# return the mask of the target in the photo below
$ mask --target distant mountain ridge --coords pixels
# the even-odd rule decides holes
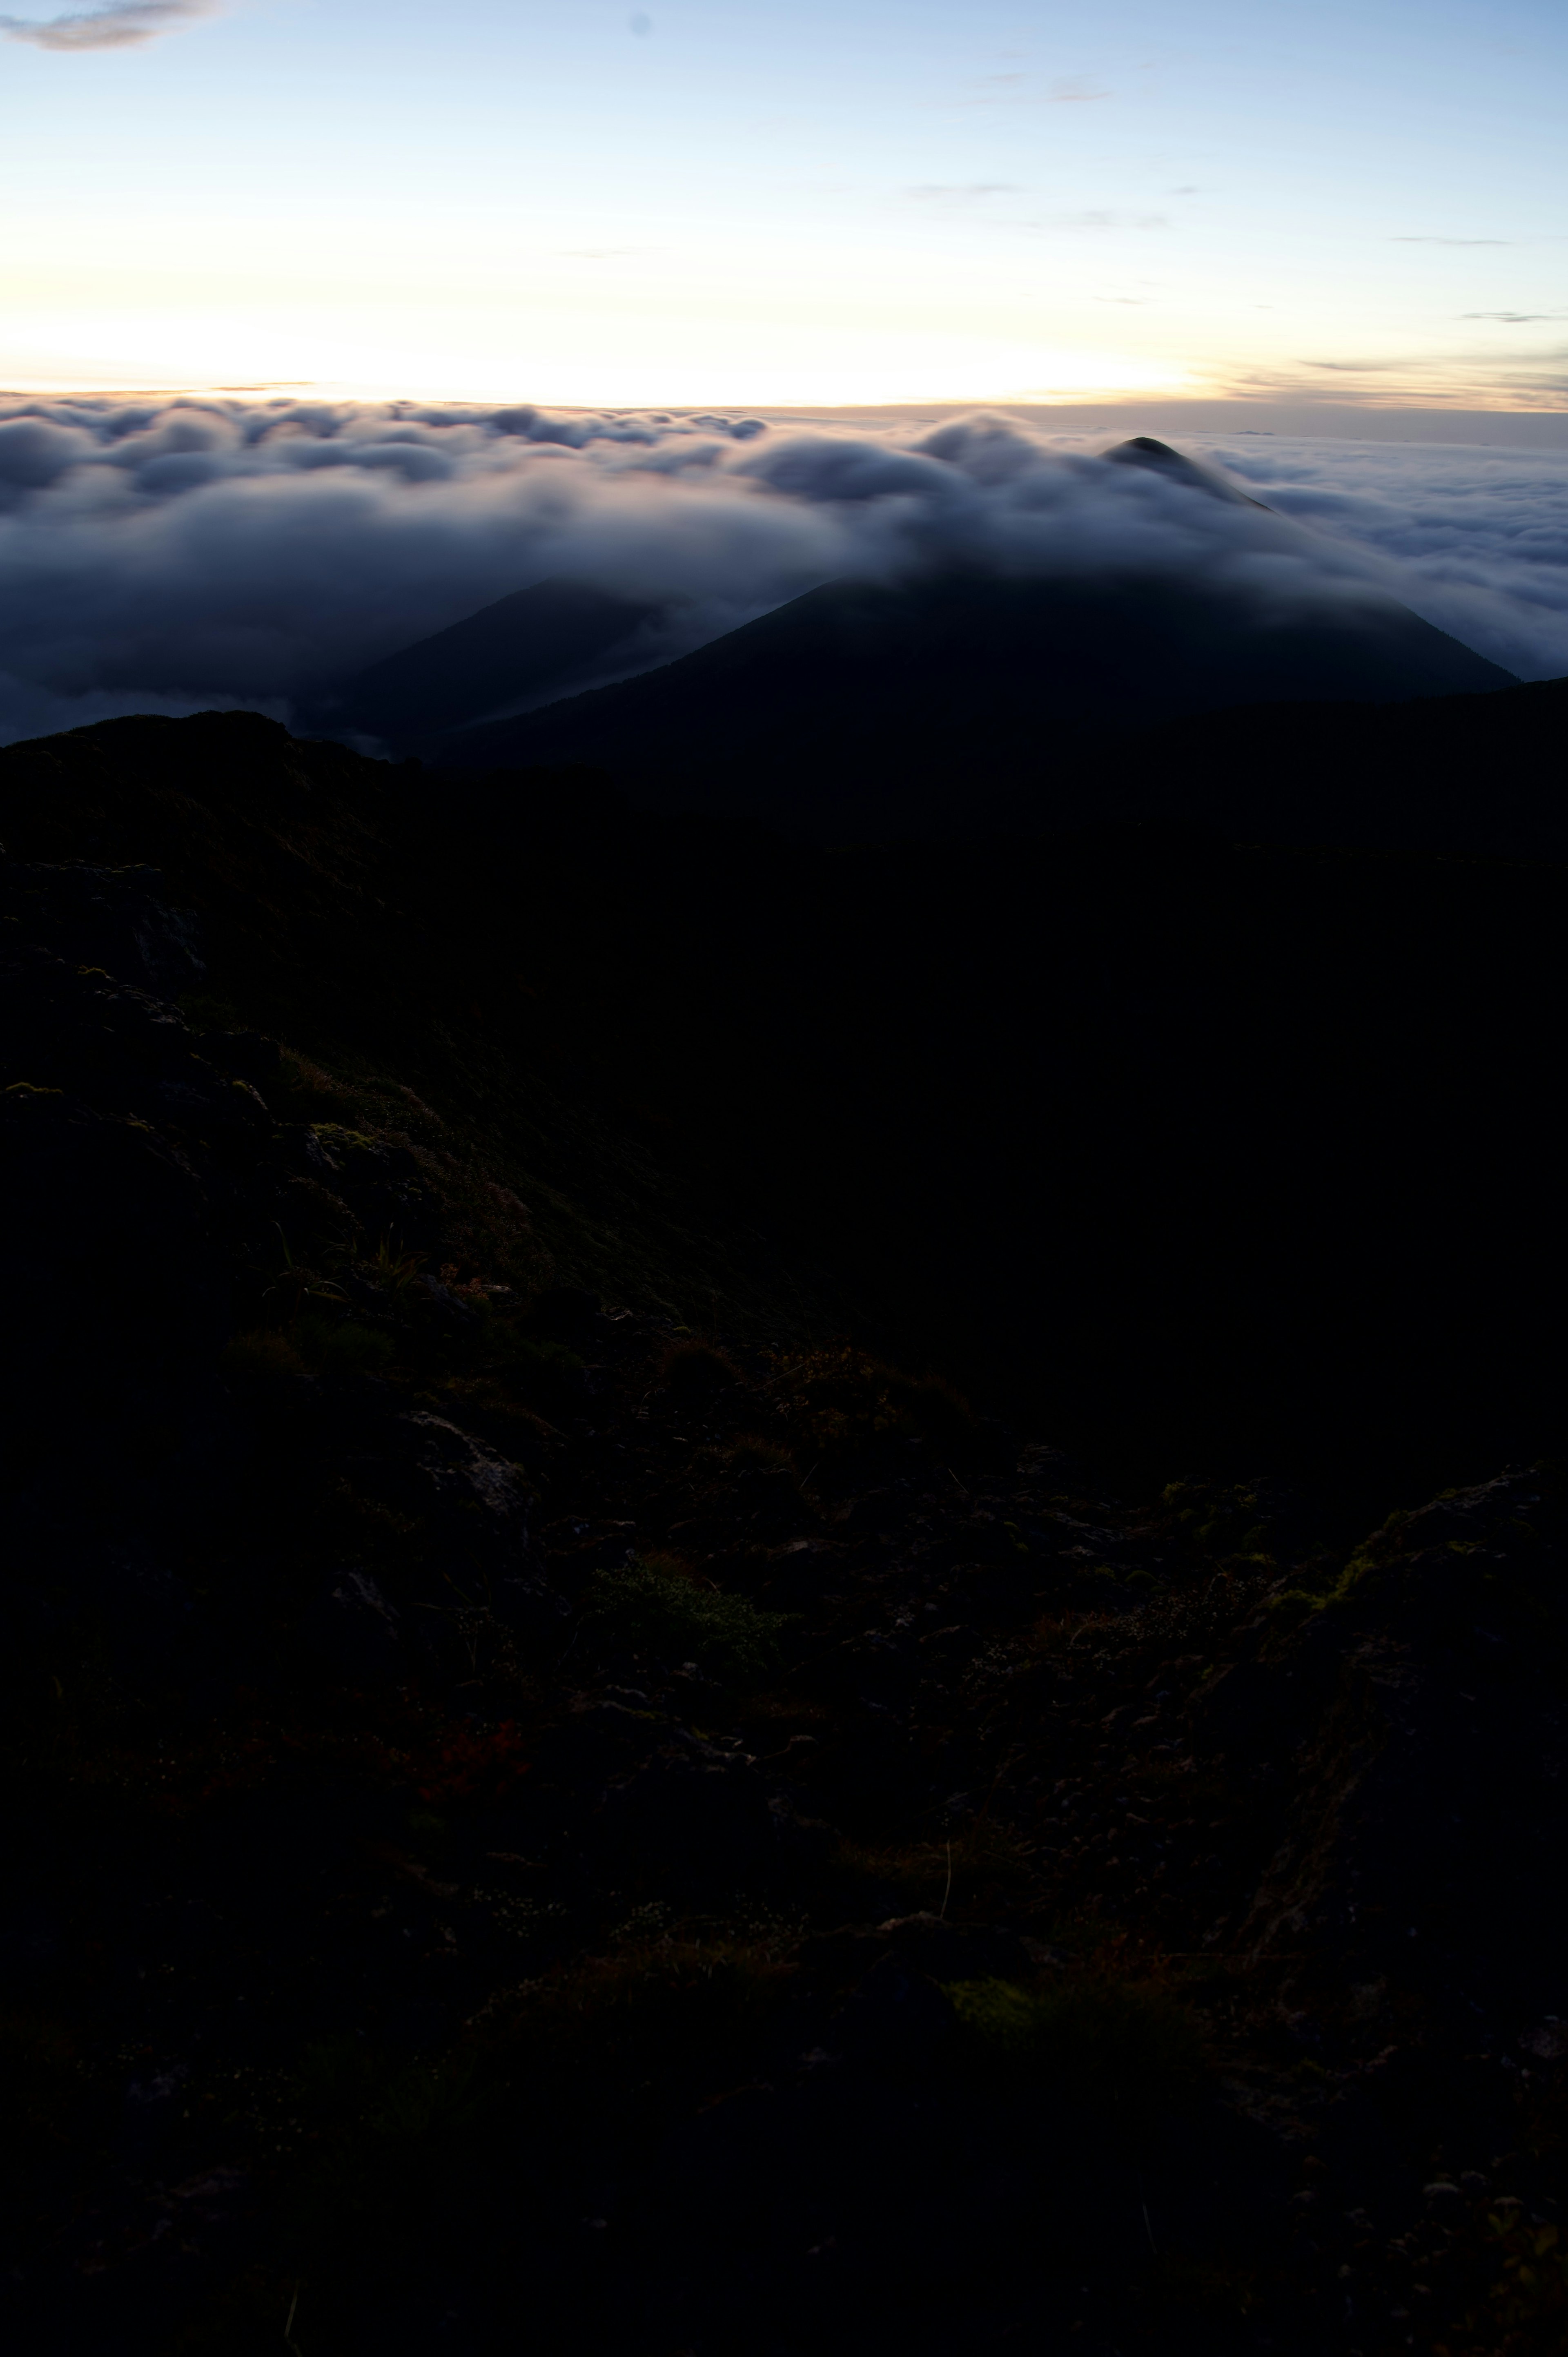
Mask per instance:
[[[661,609],[649,601],[628,598],[578,581],[555,576],[504,597],[447,628],[378,662],[317,699],[310,716],[334,734],[353,731],[403,747],[482,720],[543,691],[566,687],[602,657],[627,641]]]
[[[1165,580],[1046,581],[951,575],[904,587],[833,581],[661,669],[498,725],[448,737],[440,757],[462,767],[499,768],[573,762],[602,767],[640,805],[755,817],[789,833],[821,838],[908,833],[961,834],[989,828],[999,806],[1044,827],[1082,824],[1101,814],[1106,740],[1164,723],[1246,704],[1385,701],[1497,690],[1516,684],[1512,676],[1387,597],[1277,613],[1240,589]]]
[[[531,586],[370,668],[322,702],[311,720],[331,734],[357,734],[446,768],[596,767],[641,807],[754,818],[789,834],[819,840],[1063,831],[1132,816],[1197,818],[1219,806],[1201,773],[1208,723],[1269,705],[1343,709],[1490,694],[1518,685],[1512,675],[1374,588],[1267,593],[1245,574],[1075,573],[1027,576],[953,566],[909,582],[833,579],[659,668],[646,668],[664,605],[557,576]],[[1105,464],[1152,473],[1206,501],[1259,508],[1237,485],[1145,435],[1102,453]],[[1359,725],[1352,718],[1291,731],[1325,747],[1339,838],[1358,841],[1353,789]],[[1269,800],[1242,723],[1219,736],[1226,763],[1236,758],[1223,823],[1270,834]],[[1294,763],[1291,830],[1314,834],[1312,783]],[[1398,785],[1385,814],[1397,829],[1411,797]],[[1273,745],[1267,777],[1294,761],[1292,744]],[[1462,791],[1461,834],[1476,813]]]

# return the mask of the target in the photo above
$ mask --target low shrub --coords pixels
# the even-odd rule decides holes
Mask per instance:
[[[418,1787],[421,1799],[431,1805],[447,1805],[471,1798],[496,1799],[507,1793],[528,1771],[530,1763],[523,1755],[523,1738],[514,1722],[509,1720],[493,1728],[458,1727],[446,1736],[424,1767]]]
[[[585,1609],[585,1631],[605,1650],[650,1655],[671,1663],[692,1662],[706,1673],[733,1681],[763,1678],[776,1664],[779,1635],[789,1616],[761,1611],[747,1599],[702,1584],[671,1557],[650,1555],[639,1557],[621,1569],[600,1572],[592,1582]]]

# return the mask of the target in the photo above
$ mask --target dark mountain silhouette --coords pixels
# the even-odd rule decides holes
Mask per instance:
[[[1228,839],[1464,853],[1509,858],[1568,858],[1568,680],[1552,680],[1477,695],[1449,695],[1387,705],[1311,704],[1206,715],[1148,732],[1128,744],[1105,770],[1102,820],[1197,825]],[[1029,814],[1021,796],[1015,806],[1021,822]]]
[[[1083,2349],[1149,2357],[1347,2357],[1405,2350],[1561,2357],[1565,2013],[1556,1897],[1568,1669],[1559,1092],[1565,965],[1561,866],[1262,845],[1151,821],[1033,842],[814,846],[745,823],[640,812],[586,772],[431,773],[233,714],[121,720],[0,751],[1,1738],[9,1832],[0,1927],[0,2053],[6,2094],[0,2319],[28,2357],[236,2357],[248,2352],[822,2357]]]
[[[1142,436],[1128,439],[1101,454],[1109,462],[1143,468],[1230,504],[1243,505],[1268,511],[1264,503],[1241,491],[1238,486],[1154,437]]]
[[[1391,600],[1376,597],[1280,608],[1249,589],[1162,579],[1047,581],[950,575],[904,587],[832,582],[656,672],[446,740],[445,759],[478,767],[581,762],[604,768],[641,805],[755,816],[791,833],[828,839],[913,833],[963,834],[994,826],[998,807],[1038,828],[1083,823],[1102,814],[1103,768],[1118,733],[1219,708],[1306,699],[1374,701],[1505,688],[1512,676]]]
[[[513,593],[365,670],[336,690],[324,692],[315,699],[311,718],[324,727],[377,737],[400,747],[431,738],[447,729],[503,711],[551,688],[563,689],[656,615],[657,607],[569,579],[551,578]]]

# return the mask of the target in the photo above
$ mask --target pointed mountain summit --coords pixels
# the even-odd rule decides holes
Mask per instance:
[[[1226,502],[1271,512],[1262,502],[1241,491],[1240,488],[1154,437],[1140,435],[1116,446],[1101,455],[1109,462],[1144,469]]]

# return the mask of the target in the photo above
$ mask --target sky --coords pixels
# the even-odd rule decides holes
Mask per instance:
[[[1558,0],[1100,1],[1091,8],[950,0],[133,0],[62,11],[48,0],[14,0],[0,29],[0,387],[13,392],[155,388],[604,406],[1208,399],[1512,410],[1568,410],[1568,13]]]

